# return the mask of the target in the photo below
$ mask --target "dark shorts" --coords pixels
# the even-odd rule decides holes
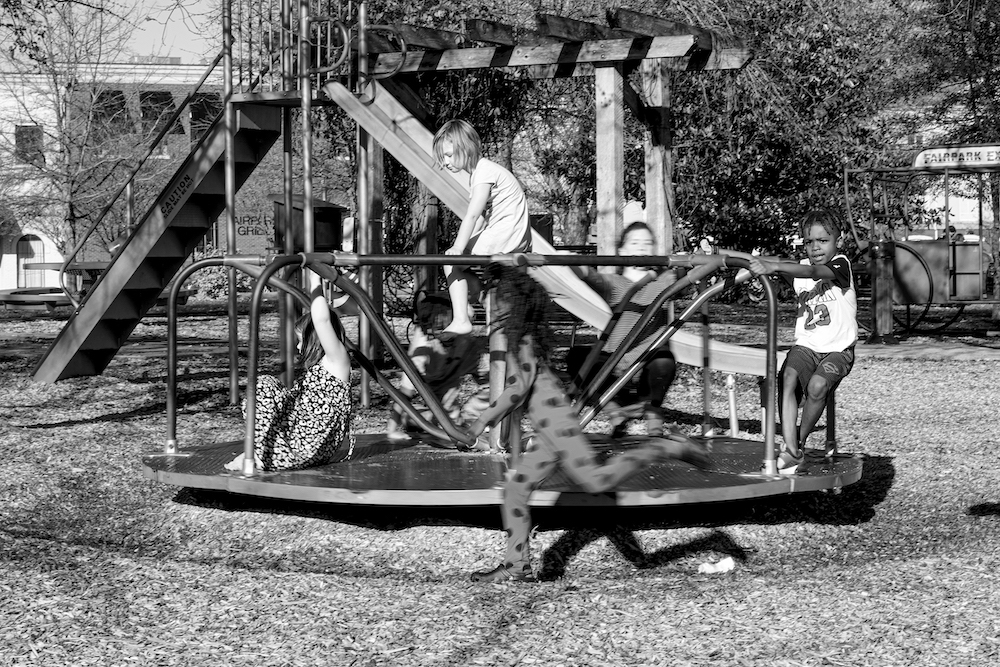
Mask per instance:
[[[855,358],[855,350],[853,346],[843,351],[822,354],[802,346],[794,346],[788,351],[781,370],[781,376],[784,377],[786,369],[790,368],[797,371],[799,390],[804,392],[812,376],[817,375],[825,379],[828,385],[832,389],[836,387],[842,379],[848,375],[852,369]]]

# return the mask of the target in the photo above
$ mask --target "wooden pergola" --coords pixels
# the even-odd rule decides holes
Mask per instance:
[[[537,29],[529,31],[489,20],[466,19],[464,32],[451,32],[403,24],[389,26],[407,44],[404,52],[396,42],[371,31],[367,37],[369,75],[384,78],[379,82],[421,122],[431,117],[417,91],[406,82],[409,73],[482,69],[525,69],[532,78],[593,77],[596,98],[597,226],[597,253],[614,254],[617,234],[621,228],[624,199],[624,108],[628,108],[644,127],[646,215],[658,238],[658,254],[672,253],[674,218],[673,162],[670,117],[670,73],[741,69],[752,56],[741,40],[668,19],[623,9],[609,11],[605,25],[543,13],[536,16]],[[371,205],[377,210],[380,205],[380,178],[373,172]],[[638,89],[629,81],[637,71]],[[428,174],[414,173],[422,181]],[[369,150],[377,151],[380,147],[370,144]],[[381,160],[371,159],[368,164],[379,164]]]

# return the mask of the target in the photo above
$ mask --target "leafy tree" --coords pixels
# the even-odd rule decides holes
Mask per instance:
[[[1000,40],[1000,5],[994,2],[979,0],[933,0],[927,3],[930,10],[922,14],[924,30],[936,38],[920,41],[920,50],[927,65],[917,83],[919,89],[926,92],[929,102],[926,106],[936,122],[926,128],[933,132],[938,132],[942,143],[969,144],[995,144],[1000,142],[1000,51],[996,48]],[[987,248],[993,254],[991,270],[995,276],[997,269],[996,249],[1000,246],[1000,174],[989,174],[988,198],[994,217]],[[994,298],[1000,298],[1000,282],[994,280]],[[1000,319],[1000,306],[994,306],[993,319]]]

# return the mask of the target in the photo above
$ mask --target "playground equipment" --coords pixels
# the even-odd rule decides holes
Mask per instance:
[[[262,472],[253,470],[253,413],[249,408],[242,440],[182,447],[177,438],[177,371],[176,308],[171,297],[168,347],[167,440],[162,453],[143,457],[143,472],[152,479],[170,484],[279,498],[362,505],[448,506],[501,504],[504,473],[517,464],[521,434],[518,419],[503,424],[510,455],[455,452],[454,445],[470,438],[455,425],[411,364],[405,351],[385,324],[374,318],[375,332],[424,400],[438,424],[430,424],[374,366],[358,347],[350,344],[353,359],[370,373],[426,434],[406,442],[390,441],[385,434],[359,434],[353,455],[313,469],[282,472]],[[769,311],[763,399],[763,443],[732,437],[710,437],[717,470],[705,472],[674,462],[658,463],[611,493],[599,496],[584,493],[561,474],[553,475],[531,499],[533,505],[598,505],[643,506],[720,501],[817,490],[836,490],[861,478],[862,460],[856,456],[840,454],[811,461],[797,476],[776,475],[774,457],[777,310],[772,286],[764,282]],[[269,284],[307,304],[306,294],[277,276],[285,266],[307,266],[354,299],[363,313],[374,317],[375,308],[367,294],[343,274],[345,268],[394,263],[441,265],[452,260],[447,256],[364,256],[342,253],[308,253],[277,257],[266,264],[258,257],[201,260],[183,270],[177,284],[202,267],[223,262],[254,274],[258,281],[252,298],[247,388],[248,407],[253,405],[259,342],[260,309],[264,286]],[[642,365],[644,355],[667,343],[681,326],[702,311],[700,307],[725,287],[721,282],[701,293],[657,340],[651,342],[633,365],[599,397],[588,391],[579,397],[581,424],[586,425]],[[746,259],[686,255],[648,258],[652,265],[683,267],[691,270],[648,307],[634,330],[635,334],[670,297],[728,265],[743,266]],[[528,267],[573,264],[623,264],[631,258],[521,255],[468,256],[470,266],[496,262]],[[642,440],[639,436],[613,441],[600,434],[587,434],[596,448],[623,448]],[[223,466],[241,452],[245,455],[243,473],[227,472]],[[593,386],[599,386],[619,361],[616,354],[602,368]]]
[[[941,330],[953,323],[968,304],[1000,304],[993,287],[996,272],[997,210],[990,225],[985,216],[984,176],[1000,173],[1000,146],[967,145],[931,147],[917,153],[910,167],[888,168],[844,168],[843,179],[850,230],[860,258],[870,256],[866,264],[872,278],[873,294],[873,340],[892,342],[894,327],[904,332]],[[952,203],[957,193],[976,193],[976,234],[960,234],[956,228]],[[943,204],[940,216],[925,209],[927,192],[939,193]],[[928,315],[933,306],[947,314],[931,326]],[[866,202],[865,206],[854,206],[858,199]],[[893,312],[894,304],[901,312]]]
[[[72,376],[101,373],[158,295],[185,263],[219,216],[225,213],[227,254],[236,255],[235,194],[274,144],[281,145],[285,171],[283,215],[290,216],[295,196],[301,194],[305,251],[313,251],[312,106],[340,105],[359,123],[356,222],[359,253],[378,253],[381,238],[372,231],[379,219],[381,183],[377,180],[382,149],[389,151],[452,210],[464,199],[449,175],[436,169],[421,136],[431,119],[414,85],[416,73],[502,68],[519,70],[534,78],[593,76],[597,106],[597,164],[610,166],[598,170],[598,249],[609,255],[621,219],[623,108],[627,107],[647,126],[647,212],[667,227],[656,232],[662,243],[670,243],[670,141],[663,101],[669,98],[667,72],[739,69],[751,56],[740,42],[691,26],[625,10],[609,12],[607,26],[540,14],[536,31],[469,17],[463,34],[404,24],[381,25],[369,21],[367,3],[308,0],[225,0],[222,4],[223,49],[186,100],[163,125],[164,130],[104,211],[126,206],[133,181],[209,75],[221,67],[225,108],[145,212],[130,220],[133,231],[114,256],[107,270],[80,301],[71,296],[75,311],[33,374],[36,380],[49,382]],[[301,109],[301,193],[293,192],[292,109]],[[231,398],[235,401],[238,386],[236,325],[231,323]],[[72,264],[104,216],[99,216],[64,261]],[[377,284],[377,277],[364,266],[358,278],[367,291]],[[370,345],[367,321],[362,328],[362,346]],[[642,91],[636,90],[628,76],[638,73]]]
[[[668,72],[740,69],[751,57],[741,43],[695,27],[625,10],[610,11],[607,26],[540,14],[536,32],[470,18],[462,35],[402,24],[382,25],[369,22],[367,3],[275,0],[225,0],[222,4],[223,50],[204,77],[222,65],[225,109],[136,224],[106,270],[80,302],[34,374],[41,382],[102,372],[161,291],[176,277],[169,304],[173,328],[180,287],[189,274],[211,264],[228,268],[231,287],[239,270],[258,279],[252,298],[248,399],[253,406],[261,298],[266,284],[281,290],[279,350],[291,369],[291,312],[305,297],[295,285],[295,267],[307,266],[354,299],[362,311],[354,357],[362,368],[361,401],[368,401],[369,375],[396,397],[368,356],[374,333],[414,382],[439,424],[431,424],[414,411],[408,415],[430,435],[409,444],[388,443],[382,435],[360,436],[355,457],[320,469],[282,473],[256,473],[250,456],[245,474],[223,473],[222,465],[252,442],[252,410],[244,441],[181,448],[176,438],[176,357],[169,360],[168,415],[171,426],[163,453],[144,457],[146,474],[167,483],[279,497],[366,504],[489,504],[499,502],[506,456],[459,454],[443,445],[466,437],[449,421],[386,328],[373,294],[378,266],[391,263],[441,265],[454,260],[431,252],[403,257],[381,255],[379,232],[381,150],[388,151],[446,207],[461,215],[468,208],[468,186],[433,164],[431,120],[415,87],[415,73],[513,67],[532,77],[592,76],[596,100],[597,148],[598,256],[587,258],[541,255],[465,259],[470,265],[499,260],[524,264],[564,308],[599,327],[604,313],[567,270],[569,264],[613,265],[630,260],[610,256],[622,220],[624,108],[629,108],[646,128],[646,211],[659,224],[660,264],[699,268],[690,256],[671,256],[671,191]],[[861,460],[847,455],[818,462],[800,476],[774,476],[774,336],[764,359],[765,445],[749,446],[737,439],[712,438],[721,472],[710,477],[664,465],[597,503],[658,504],[717,500],[840,487],[861,478]],[[356,229],[358,255],[313,252],[312,106],[337,105],[358,124]],[[283,229],[291,229],[291,210],[301,203],[303,252],[295,256],[290,233],[281,254],[272,259],[240,256],[235,245],[235,194],[280,137],[284,164]],[[225,212],[227,256],[184,265],[217,217]],[[596,502],[556,477],[532,497],[534,502]],[[230,289],[230,401],[237,401],[239,385],[234,289]],[[301,200],[293,190],[292,109],[300,109]],[[706,259],[706,275],[722,267],[726,259]],[[604,397],[587,404],[585,419],[593,418]],[[71,263],[88,239],[86,233],[65,261]],[[343,277],[341,269],[357,269],[358,283]],[[774,314],[773,292],[767,288],[769,306]],[[163,126],[172,127],[183,106]],[[127,198],[131,178],[118,194]],[[536,233],[534,250],[545,249]]]

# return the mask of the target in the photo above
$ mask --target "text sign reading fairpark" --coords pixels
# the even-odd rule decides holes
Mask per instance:
[[[929,148],[922,151],[914,158],[913,168],[926,169],[972,168],[981,169],[993,168],[1000,171],[1000,146],[994,145],[977,145],[973,146],[948,146]]]

